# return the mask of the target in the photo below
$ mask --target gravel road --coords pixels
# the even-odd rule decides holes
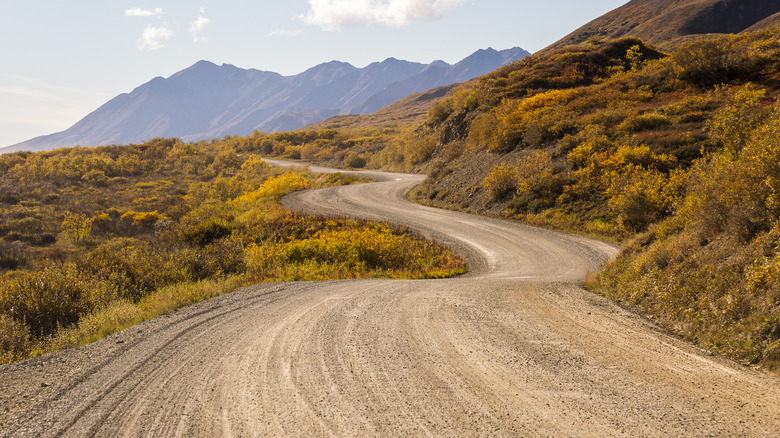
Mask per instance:
[[[661,331],[649,321],[581,288],[578,284],[618,250],[599,241],[481,217],[420,206],[405,200],[404,194],[422,178],[418,175],[373,174],[381,182],[297,193],[284,198],[286,206],[311,212],[357,216],[406,224],[420,233],[447,243],[467,257],[472,271],[462,277],[444,280],[364,280],[260,284],[154,319],[85,347],[0,367],[0,436],[334,436],[780,436],[780,380],[701,350]]]

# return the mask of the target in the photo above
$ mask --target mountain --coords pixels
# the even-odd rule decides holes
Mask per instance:
[[[569,45],[582,43],[592,37],[605,38],[615,38],[627,36],[639,37],[644,41],[665,49],[670,49],[683,37],[687,37],[710,34],[722,34],[739,33],[746,30],[758,30],[750,27],[756,25],[763,27],[776,23],[779,17],[769,18],[780,12],[780,0],[632,0],[626,4],[586,24],[544,50],[560,48]]]
[[[167,78],[158,77],[128,93],[115,97],[65,131],[32,139],[0,150],[5,153],[20,150],[46,150],[61,147],[137,143],[154,137],[177,137],[190,141],[233,135],[249,135],[255,130],[266,132],[290,131],[341,114],[369,114],[411,94],[472,79],[530,54],[519,48],[498,51],[490,48],[478,51],[454,65],[441,61],[424,64],[390,58],[359,69],[345,62],[334,61],[318,65],[294,76],[283,76],[277,73],[241,68],[226,64],[219,66],[207,61],[201,61]]]
[[[488,73],[501,66],[505,65],[529,55],[527,51],[517,48],[500,51],[489,48],[478,51],[457,63],[450,65],[442,61],[434,61],[418,74],[392,84],[369,98],[359,105],[353,108],[352,113],[361,114],[370,114],[388,105],[414,93],[466,81]],[[487,66],[497,66],[487,70]]]

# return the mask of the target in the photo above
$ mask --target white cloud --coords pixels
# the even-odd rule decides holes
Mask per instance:
[[[125,16],[136,17],[143,17],[162,16],[164,13],[162,8],[155,8],[152,10],[147,10],[139,8],[133,8],[129,9],[125,9]]]
[[[171,38],[174,33],[171,29],[164,27],[156,27],[150,24],[146,28],[142,33],[136,44],[140,50],[148,50],[153,51],[163,47],[162,41]]]
[[[464,2],[465,0],[325,0],[308,0],[311,8],[306,14],[299,16],[304,22],[318,26],[329,31],[336,31],[346,28],[364,25],[381,25],[397,27],[405,25],[418,20],[429,20],[439,18],[448,10]]]
[[[197,42],[205,39],[202,35],[206,25],[210,23],[211,20],[205,16],[205,8],[201,7],[199,16],[196,20],[189,23],[190,25],[189,31],[192,35],[195,42]]]
[[[278,28],[276,28],[267,33],[268,37],[293,37],[298,36],[301,32],[301,30],[289,30]]]

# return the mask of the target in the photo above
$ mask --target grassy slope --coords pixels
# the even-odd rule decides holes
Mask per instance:
[[[450,85],[410,95],[369,115],[347,115],[337,116],[318,123],[307,126],[300,130],[346,129],[379,128],[390,128],[405,124],[419,124],[424,122],[427,117],[427,113],[432,105],[445,97],[457,85]]]
[[[748,28],[743,31],[744,33],[771,29],[780,26],[780,11],[760,21]]]
[[[422,171],[431,177],[412,194],[420,201],[441,207],[506,216],[538,224],[593,234],[624,242],[629,250],[600,276],[599,292],[639,305],[668,328],[703,345],[746,362],[759,363],[771,369],[780,365],[780,269],[776,260],[779,213],[775,208],[772,178],[780,160],[765,139],[774,135],[765,128],[778,123],[772,113],[780,85],[780,40],[776,29],[762,32],[712,37],[684,43],[667,56],[635,39],[583,44],[537,54],[454,89],[447,98],[432,105],[426,123],[364,138],[363,142],[329,140],[322,156],[332,164],[347,165],[348,157],[361,158],[353,165]],[[728,153],[735,137],[752,153],[736,158]],[[287,151],[305,147],[305,142],[287,146]]]
[[[523,76],[532,76],[533,65],[521,63],[481,79],[482,85],[470,86],[481,104],[469,111],[451,98],[452,113],[437,125],[442,139],[454,131],[461,135],[440,147],[451,154],[434,154],[428,165],[433,177],[414,194],[433,205],[504,214],[531,222],[626,239],[627,251],[600,275],[600,293],[639,305],[666,327],[713,350],[771,369],[780,368],[780,284],[777,254],[780,213],[776,208],[773,180],[778,171],[776,98],[778,90],[780,47],[776,29],[737,37],[719,37],[682,46],[668,57],[645,63],[635,70],[598,76],[566,93],[552,92],[564,87],[540,87]],[[507,101],[496,104],[494,99],[525,95],[525,101],[544,100],[546,104],[507,111]],[[583,46],[547,53],[548,60],[563,59],[605,49]],[[487,116],[490,130],[504,135],[481,135],[477,130]],[[479,90],[492,90],[486,97]],[[454,127],[459,122],[469,127]]]
[[[464,272],[464,262],[442,247],[408,234],[405,229],[353,220],[335,220],[286,212],[276,201],[290,191],[352,182],[353,178],[337,175],[313,177],[302,169],[287,170],[270,167],[253,152],[261,144],[237,144],[231,139],[186,145],[174,139],[155,139],[145,144],[120,147],[62,149],[48,152],[0,155],[0,363],[20,359],[42,352],[81,345],[139,322],[254,282],[263,281],[377,277],[400,278],[436,278]]]

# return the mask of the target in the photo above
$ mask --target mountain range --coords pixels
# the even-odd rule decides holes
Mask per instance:
[[[465,81],[485,74],[530,54],[519,47],[500,51],[488,48],[476,52],[453,65],[440,61],[425,64],[389,58],[359,69],[347,63],[334,61],[318,65],[294,76],[285,76],[272,72],[240,68],[227,64],[219,66],[207,61],[201,61],[167,78],[157,77],[132,91],[115,97],[65,131],[36,138],[1,149],[2,152],[47,150],[60,147],[137,143],[156,137],[179,137],[188,142],[230,135],[249,135],[255,130],[266,132],[290,131],[341,114],[369,114],[413,93]]]

